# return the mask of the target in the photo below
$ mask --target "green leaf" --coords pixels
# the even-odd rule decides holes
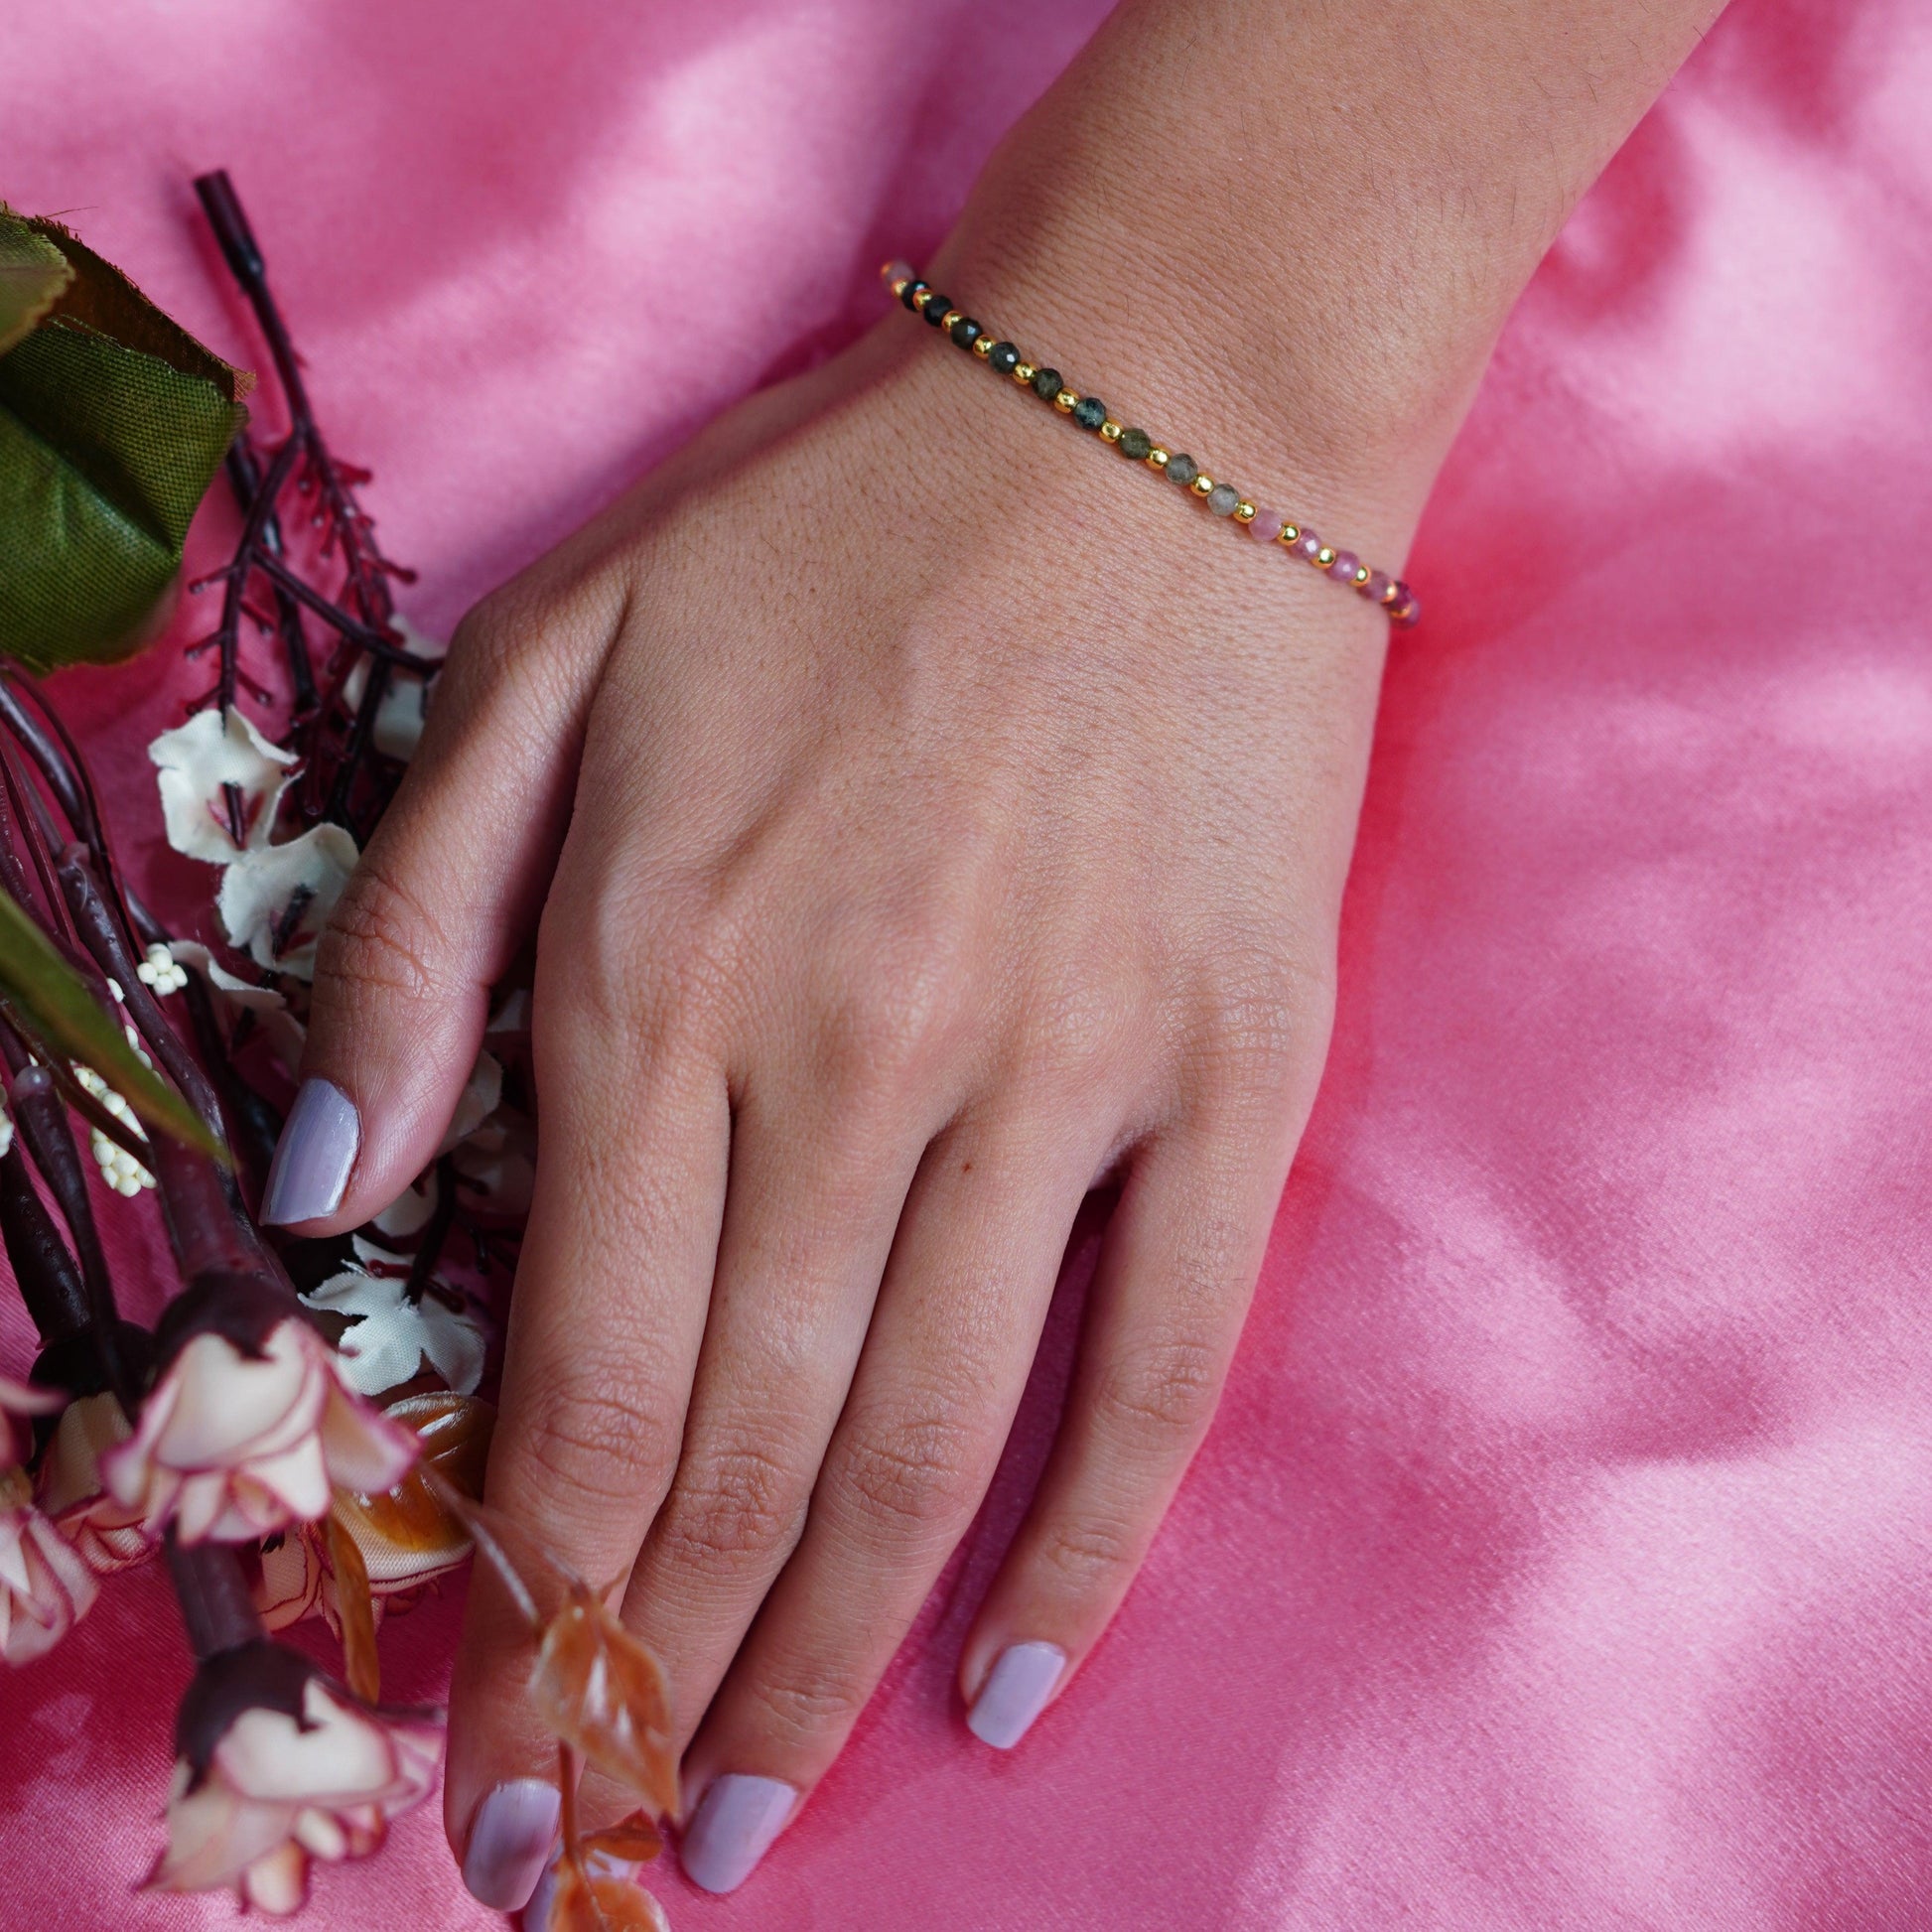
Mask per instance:
[[[0,889],[0,991],[38,1049],[47,1054],[88,1065],[125,1099],[143,1124],[229,1165],[229,1155],[179,1093],[164,1083],[136,1054],[115,1019],[100,1008],[87,987],[18,901]]]
[[[252,379],[222,362],[157,310],[129,280],[56,223],[24,220],[0,207],[0,260],[37,261],[48,275],[43,249],[53,249],[69,278],[43,303],[38,325],[0,355],[0,650],[40,672],[76,661],[111,661],[141,647],[179,573],[188,525],[246,413],[240,403]],[[6,342],[6,295],[0,292],[0,343]]]
[[[12,347],[34,328],[73,278],[73,270],[57,246],[21,222],[0,210],[0,355]]]

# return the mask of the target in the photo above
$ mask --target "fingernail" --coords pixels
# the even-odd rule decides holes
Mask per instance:
[[[743,1883],[770,1846],[798,1801],[793,1787],[773,1778],[728,1773],[712,1780],[682,1838],[679,1857],[685,1873],[700,1887],[716,1893],[730,1892]]]
[[[556,1785],[530,1777],[499,1783],[488,1792],[476,1811],[463,1863],[463,1881],[474,1897],[486,1907],[505,1912],[520,1909],[530,1897],[549,1861],[557,1837],[561,1797]]]
[[[520,1932],[552,1932],[550,1920],[554,1903],[557,1875],[561,1853],[560,1847],[548,1860],[537,1884],[523,1908]],[[640,1868],[636,1863],[619,1861],[602,1852],[593,1852],[584,1860],[586,1869],[594,1877],[620,1876],[634,1877]]]
[[[327,1080],[312,1076],[302,1081],[275,1151],[264,1191],[261,1218],[265,1224],[289,1224],[332,1213],[340,1205],[360,1141],[360,1124],[356,1107],[342,1090]]]
[[[1040,1641],[1012,1645],[1000,1655],[973,1702],[967,1717],[968,1727],[979,1739],[999,1749],[1010,1749],[1019,1743],[1043,1709],[1065,1668],[1066,1655],[1058,1646]]]

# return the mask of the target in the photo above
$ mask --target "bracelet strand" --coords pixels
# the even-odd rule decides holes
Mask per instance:
[[[919,278],[910,265],[897,259],[882,267],[881,278],[901,304],[1001,374],[1029,389],[1082,429],[1093,432],[1130,460],[1142,462],[1183,487],[1213,515],[1232,518],[1258,540],[1275,543],[1384,610],[1393,626],[1410,627],[1420,619],[1421,603],[1407,584],[1362,562],[1353,552],[1330,545],[1306,525],[1259,505],[1231,484],[1211,478],[1190,455],[1172,453],[1144,429],[1124,427],[1097,398],[1072,391],[1056,369],[1036,364],[1010,342],[992,340],[984,327]]]

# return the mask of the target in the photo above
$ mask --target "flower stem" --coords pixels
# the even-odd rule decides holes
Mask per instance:
[[[232,1546],[210,1543],[184,1546],[170,1527],[165,1540],[166,1557],[192,1651],[199,1662],[262,1639],[266,1633],[255,1608],[237,1551]]]

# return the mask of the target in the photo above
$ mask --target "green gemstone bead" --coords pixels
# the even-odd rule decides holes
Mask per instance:
[[[1084,429],[1091,431],[1098,430],[1107,419],[1107,408],[1099,399],[1091,396],[1083,396],[1074,406],[1070,413],[1074,422]]]
[[[1015,345],[1009,342],[999,342],[994,345],[987,359],[995,370],[1003,374],[1011,374],[1020,361],[1020,352]]]
[[[1199,465],[1189,456],[1182,453],[1172,455],[1164,473],[1169,480],[1182,486],[1190,485],[1199,474]]]
[[[1121,454],[1135,461],[1145,461],[1154,445],[1150,434],[1138,428],[1130,428],[1123,431],[1118,443]]]
[[[1210,513],[1218,517],[1231,516],[1240,501],[1239,492],[1234,486],[1226,483],[1216,483],[1204,500]]]
[[[1043,399],[1050,401],[1065,387],[1060,371],[1050,368],[1040,368],[1035,373],[1032,385],[1035,393]]]

